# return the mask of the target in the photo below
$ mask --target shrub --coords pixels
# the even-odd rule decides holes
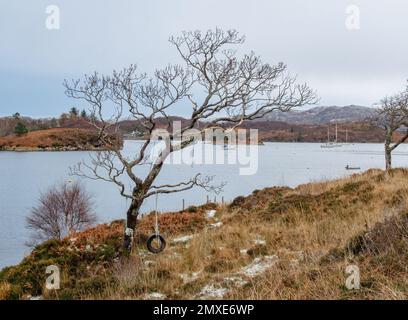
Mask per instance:
[[[90,195],[80,183],[72,183],[70,184],[64,183],[54,187],[50,188],[47,192],[41,195],[38,205],[32,208],[30,216],[27,219],[27,228],[33,231],[32,236],[34,243],[45,240],[52,239],[61,239],[83,229],[92,225],[97,220],[93,212],[93,203]]]
[[[14,133],[18,136],[20,136],[24,135],[28,133],[28,130],[25,124],[21,122],[18,122],[14,129]]]
[[[196,206],[191,206],[187,208],[187,211],[190,213],[194,213],[198,211],[198,210]]]

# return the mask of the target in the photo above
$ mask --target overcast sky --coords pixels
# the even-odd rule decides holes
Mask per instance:
[[[290,72],[298,75],[300,80],[306,81],[318,92],[322,105],[345,105],[354,104],[370,106],[384,96],[403,89],[408,75],[408,2],[404,0],[246,0],[209,0],[203,1],[181,0],[64,0],[0,0],[0,115],[8,115],[18,111],[23,115],[40,116],[58,115],[77,103],[65,97],[62,82],[64,78],[78,77],[93,71],[107,72],[134,63],[147,72],[177,60],[177,55],[168,42],[169,35],[176,35],[183,30],[205,30],[216,27],[236,29],[247,37],[241,52],[252,50],[266,61],[273,64],[281,61],[287,64]],[[48,5],[57,5],[60,9],[60,30],[48,30],[45,25],[47,15],[45,11]],[[360,11],[360,29],[348,30],[345,22],[348,15],[346,11],[348,5],[357,5]]]

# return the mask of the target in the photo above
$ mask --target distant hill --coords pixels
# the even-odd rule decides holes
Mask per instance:
[[[362,106],[351,105],[342,107],[334,106],[324,106],[312,108],[308,110],[284,112],[277,111],[270,114],[266,117],[266,120],[284,122],[290,124],[316,125],[332,123],[359,122],[363,121],[367,118],[373,116],[375,111],[371,108]]]

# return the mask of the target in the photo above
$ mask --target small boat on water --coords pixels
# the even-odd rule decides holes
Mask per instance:
[[[340,147],[343,145],[333,142],[329,142],[320,146],[322,147],[320,148],[335,148]]]
[[[359,170],[362,168],[358,167],[352,167],[348,165],[344,168],[347,170]]]

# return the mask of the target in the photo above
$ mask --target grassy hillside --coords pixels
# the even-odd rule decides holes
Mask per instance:
[[[0,298],[26,298],[30,295],[41,295],[45,298],[78,299],[215,299],[219,298],[240,299],[408,299],[408,201],[408,170],[396,169],[387,174],[379,170],[371,170],[365,173],[337,180],[302,185],[296,188],[269,188],[257,191],[247,197],[238,197],[230,205],[216,207],[216,217],[207,218],[207,213],[214,205],[197,208],[193,207],[179,214],[169,213],[160,216],[161,229],[167,238],[168,246],[161,255],[148,254],[143,244],[147,235],[153,231],[153,216],[146,216],[140,223],[136,239],[137,247],[130,257],[125,256],[120,249],[124,224],[120,221],[98,226],[63,241],[50,241],[37,247],[20,265],[4,269],[0,274]],[[44,290],[45,266],[56,263],[62,271],[61,289],[57,293]],[[346,267],[351,264],[359,265],[361,275],[361,290],[349,290],[345,287]]]
[[[10,136],[0,137],[0,150],[15,151],[59,151],[82,150],[99,150],[101,146],[96,132],[91,130],[72,128],[57,128],[53,129],[49,129],[30,132],[28,134],[21,136]]]

